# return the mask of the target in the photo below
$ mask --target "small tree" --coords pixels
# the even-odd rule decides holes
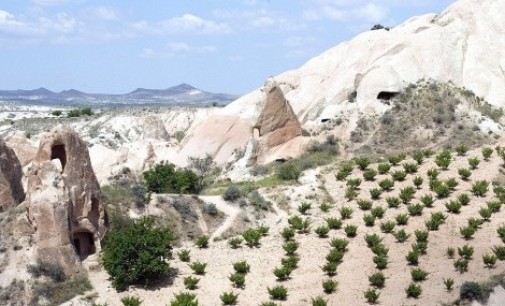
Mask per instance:
[[[105,245],[103,251],[103,264],[105,269],[111,276],[113,280],[113,286],[119,290],[124,290],[128,285],[139,283],[145,285],[149,285],[153,283],[163,276],[168,274],[170,270],[168,261],[171,257],[172,242],[174,241],[174,235],[168,228],[160,227],[156,227],[154,218],[150,217],[144,217],[144,218],[118,228],[112,228],[105,239]]]
[[[188,167],[194,171],[198,177],[198,187],[201,191],[204,187],[204,182],[205,178],[213,174],[218,170],[214,161],[211,155],[207,153],[204,158],[196,157],[188,157]]]

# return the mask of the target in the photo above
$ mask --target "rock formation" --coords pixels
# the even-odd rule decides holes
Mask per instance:
[[[100,249],[100,241],[103,237],[106,229],[105,215],[101,200],[101,191],[90,162],[87,146],[77,134],[68,127],[59,126],[55,128],[41,138],[39,150],[33,161],[31,172],[28,179],[29,211],[29,217],[35,229],[36,257],[43,262],[59,263],[68,275],[73,273],[80,262]]]
[[[276,146],[283,144],[296,137],[302,135],[302,130],[301,125],[292,109],[292,107],[286,99],[281,89],[273,79],[268,79],[263,89],[265,96],[265,103],[256,123],[253,127],[253,136],[255,139],[255,154],[254,159],[261,159],[262,155],[266,153]]]
[[[22,177],[22,167],[15,153],[11,148],[7,146],[3,139],[0,136],[0,213],[18,204],[24,200],[25,195],[21,181]]]

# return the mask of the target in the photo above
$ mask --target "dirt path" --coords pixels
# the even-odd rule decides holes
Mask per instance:
[[[210,240],[213,241],[213,239],[219,237],[231,227],[236,218],[240,212],[240,209],[229,204],[224,200],[223,200],[221,196],[199,196],[203,201],[215,204],[217,209],[222,212],[228,216],[218,229],[210,236]]]

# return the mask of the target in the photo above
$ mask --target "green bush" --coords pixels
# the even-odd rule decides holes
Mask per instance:
[[[236,305],[238,300],[238,294],[236,294],[232,291],[228,292],[226,292],[221,295],[220,296],[221,302],[222,300],[223,305]]]
[[[373,188],[369,190],[371,198],[375,200],[379,199],[382,193],[381,189],[375,188]]]
[[[482,288],[481,287],[478,283],[471,281],[465,281],[460,288],[460,299],[465,300],[482,300],[483,296]]]
[[[300,177],[301,173],[301,171],[298,165],[293,162],[286,162],[279,166],[276,173],[279,179],[284,180],[296,180]]]
[[[337,230],[341,228],[343,223],[340,219],[334,218],[327,218],[325,219],[329,228],[333,230]]]
[[[327,275],[332,276],[336,274],[337,266],[338,266],[337,263],[329,262],[327,262],[322,268],[321,266],[322,271],[326,273]]]
[[[393,221],[388,221],[386,222],[382,222],[380,225],[380,229],[385,233],[389,233],[393,232],[394,229],[396,225],[397,224]]]
[[[296,241],[287,241],[287,242],[282,245],[284,246],[282,246],[287,255],[294,255],[298,249],[300,244]]]
[[[368,166],[369,166],[371,162],[369,158],[365,157],[358,157],[354,159],[355,164],[362,170],[366,170]]]
[[[344,229],[345,234],[346,232],[347,237],[355,237],[357,235],[357,231],[358,227],[355,225],[348,224]]]
[[[493,252],[496,256],[498,260],[503,261],[505,260],[505,246],[494,246],[492,249]]]
[[[29,265],[27,271],[36,278],[42,276],[46,276],[50,278],[56,282],[62,282],[66,280],[66,276],[62,267],[62,266],[56,263],[44,262],[37,258],[37,263],[33,265]]]
[[[468,147],[462,144],[460,145],[458,145],[455,149],[456,153],[457,151],[458,156],[465,156],[468,151]]]
[[[200,248],[208,248],[209,241],[209,237],[205,235],[202,235],[197,238],[196,245]]]
[[[464,247],[458,248],[458,252],[459,256],[463,258],[464,259],[469,260],[472,258],[474,251],[474,247],[467,245],[462,246]]]
[[[429,234],[429,232],[427,231],[417,230],[415,231],[416,241],[419,242],[428,242]]]
[[[272,288],[268,287],[267,289],[271,299],[276,300],[285,300],[287,299],[288,291],[286,287],[282,286],[276,286]]]
[[[294,229],[287,227],[281,231],[281,235],[285,241],[290,241],[294,239],[295,233]]]
[[[463,193],[459,195],[457,199],[460,204],[464,206],[468,205],[470,202],[470,198],[467,193]]]
[[[405,171],[397,170],[398,171],[394,171],[391,175],[393,180],[396,181],[404,181],[407,175],[407,173]]]
[[[372,169],[367,169],[364,173],[363,171],[363,176],[366,181],[374,181],[377,174],[377,171],[376,171]]]
[[[402,230],[395,232],[394,235],[397,241],[401,243],[405,242],[410,236],[410,234],[406,234],[408,233],[403,229]]]
[[[145,217],[122,227],[111,229],[106,237],[103,252],[103,266],[113,279],[113,286],[119,290],[124,290],[128,285],[137,283],[148,285],[153,283],[169,273],[170,269],[168,261],[171,257],[172,242],[174,241],[174,235],[169,229],[161,227],[156,227],[152,217]]]
[[[228,241],[228,243],[232,249],[236,249],[240,247],[240,246],[244,240],[240,237],[233,237],[235,238],[230,238]]]
[[[390,179],[386,179],[379,181],[379,187],[383,190],[387,192],[388,191],[392,190],[394,186],[394,181]]]
[[[344,196],[348,201],[352,201],[354,199],[358,196],[358,193],[354,190],[350,188],[347,188],[347,189]]]
[[[250,265],[245,261],[241,261],[233,263],[233,267],[236,273],[242,274],[246,274],[249,273],[250,269]]]
[[[379,165],[378,163],[377,170],[379,174],[387,174],[389,171],[391,167],[390,164],[386,163],[380,163]]]
[[[464,227],[460,227],[460,233],[464,239],[468,239],[467,240],[472,238],[476,231],[476,228],[471,226],[468,226]]]
[[[360,209],[366,211],[366,210],[370,210],[372,208],[373,204],[371,201],[362,199],[358,199],[357,202],[358,205]]]
[[[371,209],[371,214],[377,218],[380,219],[382,219],[384,215],[386,210],[381,206],[377,206]]]
[[[349,243],[348,239],[334,238],[330,241],[330,246],[341,252],[345,252]]]
[[[295,256],[289,256],[282,258],[281,261],[282,266],[288,269],[293,270],[297,268],[298,268],[298,263],[300,259],[299,257]]]
[[[446,203],[445,206],[448,212],[456,214],[459,214],[462,206],[458,201],[450,201]]]
[[[384,274],[382,272],[378,272],[376,273],[371,275],[368,279],[370,283],[371,286],[379,288],[383,288],[385,283],[386,278]]]
[[[415,163],[404,163],[403,165],[404,171],[408,174],[416,173],[418,169],[418,165]]]
[[[301,214],[306,215],[307,213],[312,207],[311,203],[306,202],[302,202],[298,207],[297,209]]]
[[[351,219],[352,217],[353,212],[354,212],[352,208],[343,206],[339,209],[340,215],[341,213],[341,218],[345,220],[346,219]]]
[[[470,170],[466,168],[462,168],[458,169],[458,174],[459,174],[461,179],[465,181],[467,181],[471,175],[472,174],[471,170]]]
[[[311,299],[312,303],[312,306],[327,306],[327,300],[323,299],[325,298],[319,297],[315,297],[317,298],[313,298]]]
[[[452,191],[454,191],[457,186],[459,185],[458,181],[454,178],[450,178],[446,180],[444,181],[446,182],[444,182],[447,187]]]
[[[478,157],[472,157],[474,158],[469,158],[468,161],[469,164],[471,169],[473,170],[477,169],[477,168],[480,163],[480,159],[479,161]]]
[[[443,150],[442,152],[435,157],[435,162],[441,169],[446,170],[447,170],[452,160],[451,152],[448,150]]]
[[[58,117],[62,115],[62,111],[60,110],[55,110],[50,113],[54,116]]]
[[[366,226],[370,227],[374,226],[376,218],[372,215],[370,214],[368,214],[363,216],[363,220]]]
[[[155,193],[199,193],[198,182],[199,180],[197,175],[189,169],[175,169],[175,165],[169,163],[161,162],[151,169],[142,173],[148,191]]]
[[[410,215],[413,216],[418,216],[422,215],[423,210],[424,206],[421,204],[410,204],[407,209]]]
[[[184,249],[177,253],[179,260],[181,260],[183,262],[189,262],[190,260],[190,250]]]
[[[405,290],[407,297],[417,298],[421,295],[422,291],[422,289],[420,285],[417,285],[413,283],[411,283]]]
[[[388,257],[383,255],[379,255],[381,256],[374,256],[373,261],[375,264],[377,269],[381,270],[386,269],[389,262],[388,261]]]
[[[436,193],[438,198],[444,198],[448,197],[451,193],[451,188],[445,183],[437,181],[435,181],[436,183],[433,187],[433,191]]]
[[[348,179],[346,183],[347,187],[352,190],[357,190],[361,184],[362,182],[362,180],[358,178],[354,178],[352,179]]]
[[[328,234],[330,230],[329,227],[325,226],[320,226],[315,229],[315,233],[321,238],[324,238],[328,237]]]
[[[425,156],[423,152],[419,150],[416,150],[411,154],[413,159],[417,162],[418,165],[421,165],[423,163]]]
[[[242,234],[242,236],[245,241],[246,245],[250,247],[250,248],[254,247],[258,247],[260,244],[260,240],[262,236],[261,231],[260,233],[257,229],[253,229],[252,228],[245,230]]]
[[[420,188],[424,181],[422,177],[418,176],[416,176],[413,180],[414,187],[415,185],[417,189],[421,189]]]
[[[388,160],[391,165],[396,166],[402,161],[404,160],[404,156],[402,155],[392,155],[388,157]]]
[[[319,207],[321,211],[325,213],[329,211],[329,210],[334,206],[326,202],[323,202]]]
[[[417,265],[419,261],[420,254],[419,251],[415,250],[411,250],[405,257],[409,265]]]
[[[480,217],[481,216],[484,220],[488,221],[492,215],[492,212],[489,208],[485,207],[484,207],[479,210]]]
[[[398,197],[387,197],[386,200],[388,207],[392,208],[396,208],[400,205],[401,201]]]
[[[474,195],[482,197],[483,196],[487,193],[489,185],[489,182],[485,181],[486,180],[482,180],[480,181],[476,181],[472,186],[471,190]]]
[[[197,299],[196,298],[196,294],[188,293],[180,293],[175,295],[174,299],[170,302],[170,306],[198,306],[199,304]]]
[[[189,276],[184,278],[184,284],[186,288],[186,289],[190,290],[194,290],[198,288],[198,284],[200,280],[201,279],[199,279],[195,277]]]
[[[432,195],[430,194],[429,194],[421,197],[420,200],[425,206],[426,207],[433,207],[434,200]]]
[[[344,253],[336,249],[331,249],[330,251],[325,258],[326,258],[327,262],[336,263],[341,263],[344,255]]]
[[[429,273],[419,268],[416,268],[411,270],[411,276],[413,280],[413,281],[417,282],[426,280],[426,279],[429,274]]]
[[[237,186],[233,185],[232,185],[227,188],[227,190],[223,193],[222,197],[225,201],[229,201],[232,202],[237,200],[242,197],[242,193],[240,189]]]
[[[486,147],[482,149],[482,154],[485,161],[488,161],[491,156],[493,152],[493,149],[488,147]]]
[[[447,291],[451,291],[454,284],[454,279],[450,278],[443,278],[443,282],[445,287]]]
[[[493,254],[484,254],[482,258],[484,263],[486,267],[491,268],[495,266],[497,260],[497,256]]]
[[[204,275],[207,264],[205,263],[199,262],[201,261],[197,261],[189,264],[189,266],[193,271],[195,274],[200,275]]]
[[[459,258],[453,264],[457,271],[459,271],[461,275],[462,274],[468,271],[468,267],[469,261],[465,259],[461,258]]]
[[[389,251],[389,247],[388,249],[384,244],[380,243],[372,247],[371,250],[375,255],[380,256],[387,256]]]
[[[409,186],[402,189],[400,189],[400,192],[399,197],[402,201],[405,204],[409,204],[414,197],[414,195],[416,191],[413,187]]]
[[[408,224],[409,216],[406,214],[398,214],[395,218],[396,221],[398,225],[406,225]]]
[[[284,281],[290,278],[290,275],[292,271],[293,270],[289,268],[282,266],[284,267],[276,268],[273,271],[274,274],[277,278],[277,280],[282,281]]]
[[[432,168],[427,171],[427,176],[428,176],[430,180],[436,180],[440,173],[438,169],[434,168]]]
[[[490,201],[486,202],[487,207],[491,210],[492,213],[496,213],[500,211],[501,206],[501,202],[497,201]]]
[[[376,304],[380,296],[380,292],[379,292],[375,289],[371,289],[371,288],[364,292],[364,296],[369,304]]]
[[[372,248],[378,245],[382,242],[383,238],[382,238],[376,234],[366,234],[364,238],[365,242],[366,242],[368,247],[371,248]]]
[[[335,281],[331,279],[329,279],[322,282],[323,289],[325,293],[330,294],[336,291],[338,286],[338,282]]]
[[[240,273],[234,273],[229,276],[229,280],[231,281],[233,286],[236,288],[244,288],[245,284],[245,275]]]

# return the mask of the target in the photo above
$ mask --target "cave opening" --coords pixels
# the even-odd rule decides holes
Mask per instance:
[[[73,234],[73,244],[75,248],[76,252],[79,256],[81,260],[81,261],[86,259],[89,255],[94,254],[96,251],[95,245],[92,233],[84,231],[82,232],[77,232]]]
[[[399,94],[398,92],[386,91],[382,91],[378,93],[377,98],[377,99],[382,100],[384,100],[389,101],[395,97]]]
[[[60,161],[62,168],[62,172],[64,171],[67,160],[65,146],[61,144],[59,145],[53,145],[51,149],[51,160],[57,159]]]

